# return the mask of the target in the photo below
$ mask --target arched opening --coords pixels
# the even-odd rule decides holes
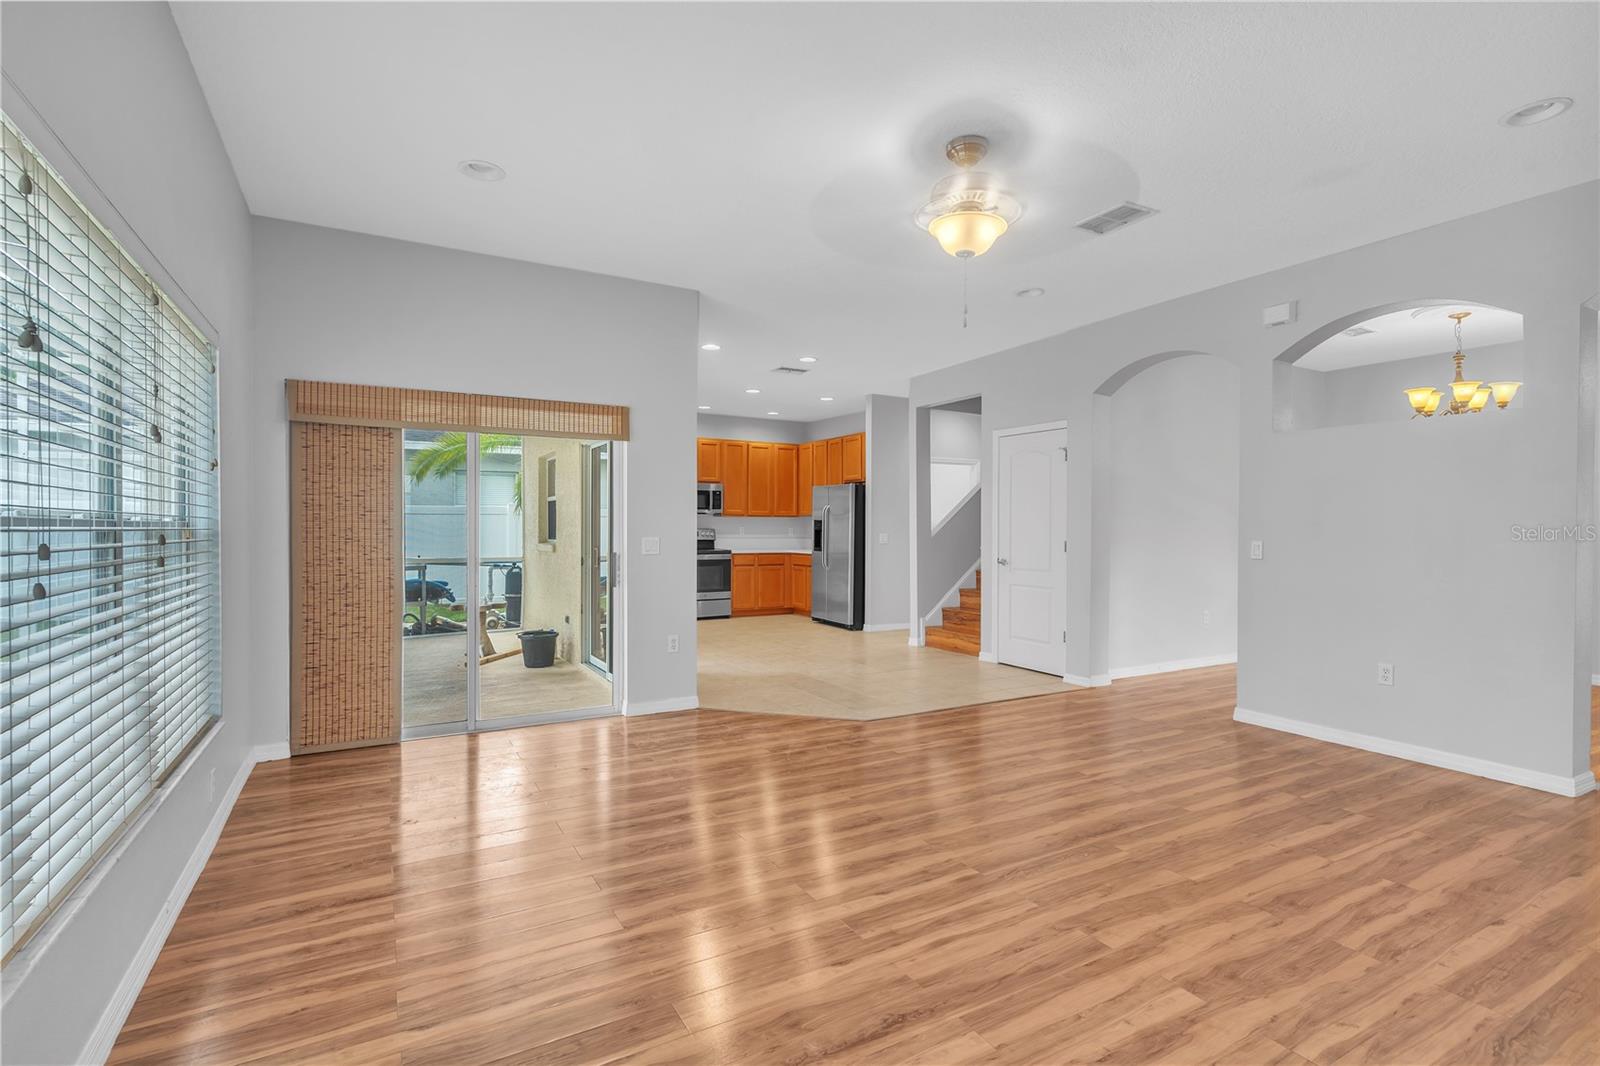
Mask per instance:
[[[1524,373],[1523,318],[1519,312],[1474,301],[1427,299],[1385,305],[1345,316],[1315,331],[1280,355],[1274,363],[1274,429],[1286,432],[1446,417],[1452,414],[1492,415],[1499,409],[1519,406]],[[1455,382],[1477,384],[1458,398],[1452,386]],[[1452,358],[1461,353],[1459,377]]]
[[[1232,362],[1200,351],[1178,350],[1148,356],[1120,369],[1096,390],[1093,502],[1094,628],[1097,635],[1095,681],[1231,663],[1237,657],[1240,390],[1238,369]]]

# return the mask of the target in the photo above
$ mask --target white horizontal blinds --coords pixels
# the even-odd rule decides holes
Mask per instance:
[[[0,365],[0,527],[4,565],[0,599],[0,729],[0,953],[9,954],[97,858],[219,710],[218,503],[214,457],[216,407],[211,348],[5,122],[3,148],[3,361]]]

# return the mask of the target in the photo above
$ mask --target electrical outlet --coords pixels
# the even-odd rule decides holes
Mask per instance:
[[[641,539],[641,555],[660,555],[660,537],[645,537]]]
[[[887,533],[880,533],[878,535],[878,543],[881,545],[885,545],[889,543],[889,537]]]
[[[1394,668],[1393,664],[1380,662],[1378,665],[1378,671],[1377,684],[1385,686],[1394,686]]]
[[[1251,560],[1260,560],[1264,558],[1263,541],[1259,540],[1252,540],[1250,543],[1249,552]]]
[[[1209,627],[1211,624],[1211,614],[1209,609],[1202,609],[1201,616],[1201,622],[1204,627]]]
[[[667,642],[667,649],[669,653],[677,653],[679,650],[679,635],[668,635]]]

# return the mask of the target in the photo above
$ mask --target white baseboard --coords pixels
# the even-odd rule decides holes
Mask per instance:
[[[1111,680],[1180,671],[1236,663],[1238,658],[1236,654],[1223,655],[1153,663],[1137,666],[1112,668],[1108,675]]]
[[[622,713],[627,716],[638,716],[697,709],[699,705],[698,696],[691,696],[649,701],[631,701],[624,704]]]
[[[981,662],[997,663],[997,655],[993,652],[980,651],[978,658]]]
[[[1237,721],[1429,765],[1570,797],[1580,796],[1596,789],[1596,781],[1592,772],[1566,777],[1427,747],[1236,707],[1234,717]]]
[[[254,761],[257,763],[287,759],[291,756],[289,744],[286,740],[269,744],[259,745],[253,749]]]
[[[280,746],[286,759],[288,746],[286,741],[279,745],[265,745],[252,750],[249,758],[242,762],[201,838],[197,843],[159,914],[124,974],[112,999],[104,1011],[84,1047],[83,1062],[99,1064],[105,1062],[182,908],[205,866],[241,791],[263,751],[276,751]]]
[[[1083,687],[1103,687],[1111,684],[1111,674],[1098,674],[1087,677],[1082,675],[1064,674],[1063,681],[1068,684]]]
[[[884,623],[882,624],[868,624],[863,627],[863,632],[879,632],[900,631],[909,630],[910,627],[908,623]]]

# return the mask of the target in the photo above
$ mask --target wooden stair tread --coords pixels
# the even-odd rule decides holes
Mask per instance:
[[[975,656],[979,654],[980,640],[976,631],[970,633],[941,626],[926,628],[924,638],[925,646]]]

